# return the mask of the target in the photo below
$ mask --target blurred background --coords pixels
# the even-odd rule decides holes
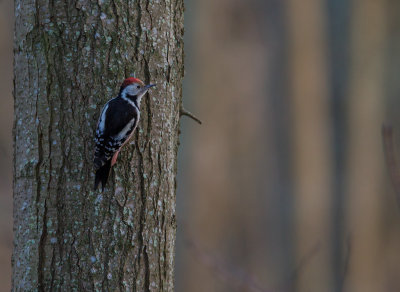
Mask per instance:
[[[205,122],[201,126],[183,116],[178,176],[177,211],[178,229],[176,251],[176,291],[400,291],[400,213],[385,165],[380,131],[383,122],[394,125],[396,144],[400,149],[400,2],[395,0],[201,0],[186,0],[185,25],[186,74],[184,84],[184,106]],[[11,274],[10,260],[12,244],[12,68],[13,4],[11,0],[1,0],[0,5],[0,96],[0,291],[9,291]]]

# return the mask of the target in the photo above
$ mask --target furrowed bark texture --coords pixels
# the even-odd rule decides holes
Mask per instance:
[[[183,60],[183,0],[149,1],[125,1],[119,0],[75,1],[15,0],[16,15],[14,55],[15,68],[14,183],[14,214],[13,291],[173,291],[174,246],[176,229],[175,216],[175,182],[179,124],[179,110],[182,96]],[[94,148],[93,137],[100,111],[105,102],[117,94],[122,79],[134,75],[145,82],[158,84],[142,103],[141,120],[131,143],[124,147],[112,172],[108,187],[104,193],[92,191],[94,178],[92,161]]]

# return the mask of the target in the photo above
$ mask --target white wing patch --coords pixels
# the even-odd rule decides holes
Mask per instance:
[[[97,129],[97,135],[101,135],[104,131],[105,128],[106,114],[109,104],[107,103],[102,112],[100,117]]]
[[[135,109],[137,113],[137,117],[132,119],[129,123],[125,125],[125,126],[118,134],[113,137],[113,139],[118,140],[123,140],[125,136],[126,137],[127,137],[127,133],[131,130],[132,131],[131,134],[132,135],[134,131],[135,130],[131,128],[134,127],[136,122],[139,120],[139,111],[138,111],[135,106]],[[129,140],[129,137],[128,138]]]

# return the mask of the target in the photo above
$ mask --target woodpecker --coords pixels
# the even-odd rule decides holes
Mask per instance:
[[[111,169],[116,162],[119,153],[121,149],[129,140],[136,129],[140,116],[140,107],[141,99],[154,84],[145,85],[142,81],[136,78],[131,77],[124,80],[120,88],[118,96],[108,101],[103,108],[99,118],[95,135],[95,142],[94,165],[96,173],[95,178],[94,190],[96,190],[101,181],[103,192]]]

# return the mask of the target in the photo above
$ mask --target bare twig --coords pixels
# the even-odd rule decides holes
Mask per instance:
[[[187,110],[183,108],[183,105],[180,109],[180,116],[187,116],[189,117],[201,125],[202,123],[202,121],[194,115],[194,114]]]
[[[246,288],[245,291],[264,292],[269,292],[272,290],[267,290],[260,285],[252,275],[250,275],[241,269],[227,264],[223,262],[216,257],[205,251],[197,244],[191,240],[187,240],[187,245],[192,251],[198,260],[214,271],[219,277],[234,288]]]
[[[291,288],[295,283],[299,277],[300,274],[304,269],[310,262],[316,254],[320,251],[321,247],[321,246],[320,242],[317,242],[310,251],[309,251],[304,255],[303,255],[298,264],[296,268],[292,271],[291,275],[288,280],[283,283],[282,287],[278,290],[285,291],[292,291],[293,289]]]
[[[384,149],[387,167],[390,175],[391,180],[395,193],[397,201],[398,206],[400,209],[400,172],[396,157],[395,155],[393,139],[393,128],[389,125],[382,125],[382,133]]]
[[[343,291],[344,284],[346,280],[349,268],[349,266],[351,255],[352,248],[351,235],[348,235],[346,242],[346,251],[344,261],[344,265],[343,269],[342,278],[340,282],[340,287],[339,291]]]

